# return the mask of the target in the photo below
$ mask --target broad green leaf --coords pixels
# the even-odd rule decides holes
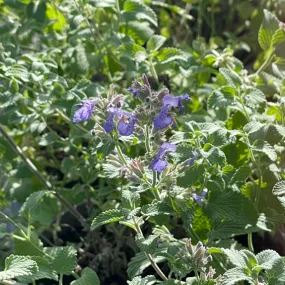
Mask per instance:
[[[151,285],[156,283],[156,278],[154,276],[150,275],[149,276],[143,277],[143,278],[139,276],[136,277],[131,280],[133,281],[127,281],[127,284],[130,285]]]
[[[86,267],[88,268],[84,268],[81,274],[81,276],[80,278],[76,280],[71,282],[71,285],[100,285],[100,281],[96,272],[92,270],[93,269]]]
[[[213,91],[209,97],[208,100],[208,107],[211,108],[224,108],[230,106],[234,103],[235,99],[234,100],[235,90],[233,87],[229,86],[224,86],[220,88]]]
[[[128,14],[129,13],[134,14],[135,18],[135,20],[144,20],[148,21],[154,25],[155,26],[157,26],[157,17],[155,12],[149,7],[142,2],[141,2],[134,0],[127,0],[124,4],[124,12]]]
[[[108,7],[112,7],[116,5],[116,0],[93,0],[89,1],[93,3],[92,4],[96,7],[101,7],[105,8]]]
[[[285,180],[284,180],[277,182],[273,188],[273,194],[276,195],[282,206],[285,208]]]
[[[94,219],[92,223],[91,228],[93,230],[105,224],[107,224],[115,222],[120,221],[123,219],[124,219],[124,215],[122,214],[121,210],[115,209],[111,209],[113,210],[108,210],[100,214]]]
[[[47,5],[46,16],[52,23],[51,25],[51,29],[55,31],[59,31],[63,30],[66,26],[66,21],[64,15],[54,6],[48,3]]]
[[[187,188],[191,186],[200,180],[202,181],[202,180],[204,176],[205,169],[203,165],[195,165],[193,166],[188,166],[183,169],[183,172],[181,172],[177,179],[177,185],[182,187],[186,187]]]
[[[253,150],[255,152],[263,153],[264,154],[272,161],[276,161],[277,159],[277,155],[275,150],[274,149],[268,142],[260,140],[256,140],[254,143]]]
[[[264,269],[267,270],[272,269],[272,268],[276,262],[276,260],[277,260],[281,259],[280,255],[276,252],[273,250],[264,250],[256,255],[256,256],[258,263],[259,264],[254,267],[254,271],[258,272]]]
[[[123,190],[122,193],[122,206],[125,208],[132,210],[140,206],[140,197],[139,193],[133,191],[127,190]]]
[[[159,51],[157,55],[157,57],[158,61],[162,64],[168,63],[174,61],[178,59],[182,60],[186,60],[186,59],[182,51],[176,48],[174,48],[168,47],[170,48],[165,48]]]
[[[53,270],[54,270],[59,274],[64,274],[68,275],[73,271],[77,264],[77,253],[74,247],[70,246],[67,246],[63,247],[51,247],[45,248],[46,253],[47,253],[53,257],[53,260],[51,264]]]
[[[275,48],[275,54],[279,57],[283,57],[284,59],[285,55],[284,49],[285,47],[285,33],[284,29],[278,29],[274,34],[272,40],[273,47]]]
[[[256,109],[260,107],[261,106],[265,106],[267,102],[265,96],[263,92],[258,89],[254,88],[250,88],[252,89],[247,90],[244,96],[244,100],[246,105],[251,108],[254,109]]]
[[[157,242],[158,236],[154,235],[151,235],[146,238],[146,239],[142,236],[138,235],[137,237],[136,235],[136,243],[138,247],[139,247],[141,252],[145,252],[150,254],[154,252],[156,250],[157,246]]]
[[[220,150],[220,148],[213,146],[209,146],[211,147],[207,152],[203,151],[203,156],[209,161],[211,165],[216,166],[221,166],[221,167],[225,166],[227,162],[226,161],[226,156],[222,150]]]
[[[159,50],[161,46],[165,43],[166,39],[164,36],[158,35],[153,35],[149,40],[147,43],[147,49],[150,51],[154,51]]]
[[[28,276],[32,276],[38,272],[38,268],[37,263],[28,256],[21,256],[13,255],[13,254],[6,258],[5,263],[5,267],[4,271],[0,272],[0,281],[13,279],[19,277]]]
[[[227,192],[211,191],[208,197],[208,203],[206,203],[204,210],[205,214],[213,220],[217,220],[221,223],[228,221],[234,221],[239,224],[243,223],[245,227],[250,225],[255,225],[257,221],[258,217],[257,213],[251,201],[240,193],[231,191]]]
[[[266,51],[270,49],[271,48],[272,40],[274,34],[279,28],[279,21],[277,17],[273,14],[267,10],[264,10],[264,16],[262,24],[260,28],[258,37],[259,43],[262,49]]]
[[[51,279],[57,281],[58,279],[58,277],[56,271],[53,270],[49,260],[45,259],[47,258],[36,256],[32,256],[31,259],[35,261],[37,264],[39,268],[39,269],[37,273],[32,275],[33,276],[27,276],[19,278],[18,278],[20,282],[27,283],[31,283],[36,280],[43,279]]]
[[[248,281],[249,284],[253,285],[254,283],[254,281],[251,276],[248,276],[247,271],[244,269],[236,267],[236,268],[229,269],[229,270],[225,272],[222,278],[221,285],[234,285],[238,283],[236,282],[243,281]]]
[[[228,85],[234,88],[237,87],[239,87],[242,83],[242,81],[238,74],[232,70],[225,68],[220,68],[219,70],[220,74],[222,74],[225,79],[227,83],[226,85]]]
[[[135,43],[128,43],[130,44],[126,44],[120,47],[120,49],[125,57],[127,57],[133,60],[135,60],[139,62],[143,62],[145,59],[147,55],[145,49],[139,45]]]
[[[10,66],[6,69],[5,76],[10,77],[16,78],[21,80],[25,82],[28,82],[29,80],[29,73],[25,66],[17,65],[13,65],[11,66]]]
[[[157,202],[157,203],[148,204],[143,206],[142,209],[143,216],[144,215],[148,217],[153,217],[159,215],[170,215],[173,213],[173,209],[165,203],[161,202]]]
[[[121,24],[120,27],[120,32],[126,35],[131,37],[136,43],[142,45],[147,41],[148,41],[150,37],[154,34],[154,32],[150,27],[148,22],[144,22],[132,21],[125,24]]]
[[[20,210],[20,214],[31,222],[32,222],[36,219],[33,218],[38,215],[41,210],[41,204],[44,197],[48,195],[52,194],[55,192],[51,191],[42,190],[31,194],[27,199],[23,205]]]
[[[271,269],[267,270],[266,269],[266,274],[268,282],[267,284],[270,285],[284,285],[285,283],[285,262],[281,259],[280,259],[275,262]]]
[[[232,177],[230,183],[230,184],[234,184],[238,182],[246,182],[247,178],[250,176],[251,172],[251,168],[249,166],[245,165],[243,166],[242,166],[238,169],[236,171]]]
[[[131,260],[128,265],[127,273],[130,278],[133,278],[138,275],[141,275],[144,270],[151,265],[151,263],[144,252],[138,252]],[[156,256],[158,257],[153,257],[154,262],[158,263],[163,261],[165,258],[161,256]]]

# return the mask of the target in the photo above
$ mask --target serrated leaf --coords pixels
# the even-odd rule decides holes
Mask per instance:
[[[138,44],[143,45],[154,33],[154,32],[150,27],[148,22],[144,22],[132,21],[125,24],[121,24],[120,27],[120,32],[129,36]]]
[[[158,35],[153,35],[149,40],[147,43],[147,49],[150,51],[155,51],[157,50],[165,43],[166,39],[164,36]]]
[[[266,274],[268,282],[267,284],[270,285],[284,285],[285,283],[285,262],[281,259],[279,259],[273,264],[272,268],[266,271]]]
[[[273,188],[273,191],[272,191],[274,195],[276,195],[282,206],[285,208],[285,180],[284,180],[277,182]]]
[[[159,51],[157,55],[157,57],[158,61],[162,64],[168,63],[174,61],[178,59],[182,60],[186,60],[186,59],[182,51],[178,49],[168,47],[170,48],[165,48]]]
[[[37,263],[28,256],[21,256],[13,255],[13,254],[6,258],[5,263],[5,267],[4,271],[0,272],[0,281],[13,279],[19,277],[28,276],[32,276],[38,272],[38,268]]]
[[[59,274],[64,274],[68,275],[73,271],[77,264],[77,252],[75,248],[71,246],[66,246],[64,247],[53,247],[45,248],[46,252],[53,257],[53,260],[51,264],[53,270],[54,270]]]
[[[28,82],[29,80],[29,73],[27,69],[23,66],[19,65],[15,65],[8,67],[5,73],[5,76],[10,77],[12,77],[20,79],[25,82]]]
[[[275,150],[274,149],[268,142],[260,140],[257,140],[254,142],[253,151],[265,154],[271,161],[276,161],[277,159],[277,155]]]
[[[116,5],[116,0],[93,0],[89,1],[92,2],[95,7],[104,7],[102,8],[112,7]]]
[[[144,270],[151,265],[151,263],[144,252],[138,252],[131,260],[128,265],[127,273],[130,278],[133,278],[138,275],[141,275]],[[161,256],[155,256],[157,257],[153,257],[154,262],[158,263],[163,261],[165,258]]]
[[[211,191],[208,197],[208,203],[206,203],[204,210],[205,214],[213,220],[217,220],[222,223],[222,221],[234,221],[237,223],[243,223],[245,227],[251,225],[255,225],[258,219],[258,215],[251,201],[240,193],[231,191],[227,192]]]
[[[139,276],[135,277],[132,281],[127,281],[127,284],[130,285],[151,285],[156,283],[156,278],[154,276],[150,275],[150,276],[143,277],[143,278]]]
[[[242,83],[242,81],[238,74],[232,70],[225,68],[220,68],[219,70],[220,74],[222,74],[226,81],[228,85],[234,88],[240,86]]]
[[[52,191],[42,190],[31,194],[26,200],[19,212],[20,214],[21,215],[26,218],[32,222],[34,221],[33,216],[35,216],[40,212],[41,208],[41,201],[42,201],[44,196],[55,193]]]
[[[146,57],[147,55],[145,49],[139,45],[135,43],[129,43],[120,47],[120,51],[121,50],[123,55],[133,60],[137,60],[138,62],[142,62]],[[141,57],[141,55],[144,55],[144,57]]]
[[[253,269],[256,272],[258,272],[264,269],[267,270],[272,269],[272,268],[276,262],[276,260],[277,260],[281,259],[280,255],[276,252],[273,250],[264,250],[256,255],[256,256],[258,263]]]
[[[100,285],[100,281],[96,272],[92,270],[93,269],[86,267],[88,268],[84,268],[81,274],[81,276],[80,278],[76,280],[71,282],[71,285]]]
[[[138,235],[137,237],[136,235],[136,243],[138,247],[139,247],[141,252],[145,252],[150,254],[154,252],[156,250],[157,246],[157,242],[158,236],[154,235],[151,235],[146,238],[146,239],[142,236]]]
[[[246,270],[241,268],[232,268],[225,272],[222,278],[221,285],[234,285],[238,283],[236,282],[243,281],[247,281],[250,282],[248,283],[253,285],[254,283],[254,281],[250,275],[249,277],[246,273]]]
[[[139,193],[133,191],[127,190],[123,190],[122,193],[122,206],[125,208],[132,210],[140,206],[140,197]]]
[[[266,100],[264,93],[258,89],[254,88],[250,88],[252,89],[247,90],[245,95],[244,97],[245,105],[253,109],[256,109],[260,107],[261,106],[265,106],[267,101]]]
[[[131,13],[135,15],[135,19],[138,20],[146,20],[153,24],[155,26],[157,26],[157,17],[155,12],[148,6],[141,2],[134,0],[127,0],[124,4],[124,12],[127,13]]]
[[[226,165],[226,156],[222,150],[220,150],[220,148],[212,146],[210,150],[207,152],[203,151],[203,156],[209,161],[211,165],[216,166],[222,166]]]
[[[235,89],[233,87],[229,86],[224,86],[222,87],[213,91],[209,97],[207,103],[209,108],[224,108],[232,105],[235,101],[234,97],[235,93]]]
[[[245,164],[238,169],[236,171],[231,179],[230,184],[234,184],[238,182],[245,182],[248,177],[250,176],[251,172],[251,168]]]
[[[182,187],[186,187],[187,188],[191,186],[200,180],[202,180],[203,179],[205,170],[204,166],[200,164],[201,165],[197,165],[189,166],[184,168],[182,174],[181,172],[179,176],[177,179],[177,185]]]
[[[259,43],[262,49],[266,51],[270,49],[272,43],[272,39],[274,34],[279,28],[279,21],[277,17],[273,14],[267,10],[264,10],[264,16],[262,24],[260,28],[258,37]]]
[[[107,224],[115,222],[120,221],[123,219],[124,219],[124,215],[123,215],[121,210],[113,209],[112,210],[108,210],[100,214],[94,219],[92,223],[91,228],[93,230],[105,224]]]
[[[159,215],[170,215],[173,213],[173,209],[170,207],[165,203],[161,202],[156,202],[158,203],[154,203],[145,205],[142,207],[142,211],[145,216],[152,217]]]
[[[37,273],[30,276],[18,278],[19,281],[25,283],[31,283],[34,281],[41,279],[49,279],[57,281],[58,279],[58,277],[56,271],[53,270],[49,260],[45,259],[47,258],[36,256],[34,256],[30,258],[35,261],[37,264],[39,268],[38,272]]]

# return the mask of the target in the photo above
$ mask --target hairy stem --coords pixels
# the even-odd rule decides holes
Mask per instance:
[[[63,274],[61,273],[59,277],[59,285],[63,285]]]
[[[125,166],[127,166],[127,162],[126,159],[125,159],[121,149],[117,138],[115,140],[115,144],[119,157]]]
[[[157,73],[154,65],[151,58],[150,57],[149,62],[150,71],[153,77],[157,83],[159,82]]]
[[[39,171],[36,167],[31,161],[31,160],[26,157],[21,148],[17,145],[15,143],[1,125],[0,126],[0,132],[4,137],[17,154],[19,155],[29,168],[40,181],[46,189],[52,190],[53,188],[51,184]],[[86,222],[83,216],[60,194],[58,192],[54,192],[55,197],[64,205],[68,208],[73,215],[85,226]]]
[[[254,250],[252,238],[252,233],[249,233],[248,236],[248,247],[250,251],[254,253]]]
[[[154,258],[150,255],[152,254],[145,253],[150,262],[152,266],[156,272],[161,278],[161,279],[167,281],[165,280],[169,280],[168,279],[153,259]],[[133,219],[133,220],[137,233],[143,237],[144,237],[144,236],[139,225],[136,220],[134,216]]]

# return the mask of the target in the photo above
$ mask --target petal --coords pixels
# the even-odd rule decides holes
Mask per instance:
[[[81,121],[85,121],[89,119],[92,115],[92,113],[93,107],[91,110],[91,108],[84,105],[82,107],[75,112],[73,118],[73,122],[77,123]]]
[[[153,121],[154,127],[156,129],[161,129],[165,128],[171,124],[172,124],[173,121],[171,116],[168,113],[168,106],[163,106],[159,114],[155,117]]]
[[[151,163],[150,168],[152,170],[160,173],[166,168],[168,164],[167,162],[160,159],[159,158],[155,158]]]
[[[136,122],[136,117],[131,114],[131,118],[130,116],[129,120],[124,116],[122,117],[118,124],[118,130],[120,135],[125,136],[129,136],[133,134],[135,122]]]
[[[176,152],[177,146],[173,144],[166,142],[165,142],[161,145],[161,149],[162,147],[165,151]]]
[[[112,114],[109,114],[103,127],[104,129],[107,133],[111,133],[115,127],[114,120],[114,114],[110,113]]]
[[[163,106],[168,106],[177,107],[179,103],[179,97],[174,97],[170,95],[165,95],[163,98]]]

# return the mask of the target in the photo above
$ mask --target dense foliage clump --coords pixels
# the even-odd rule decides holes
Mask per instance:
[[[252,284],[285,285],[284,211],[285,205],[285,80],[285,2],[281,0],[238,1],[214,0],[153,1],[133,0],[36,0],[0,1],[0,242],[0,284],[137,285],[216,285]]]

